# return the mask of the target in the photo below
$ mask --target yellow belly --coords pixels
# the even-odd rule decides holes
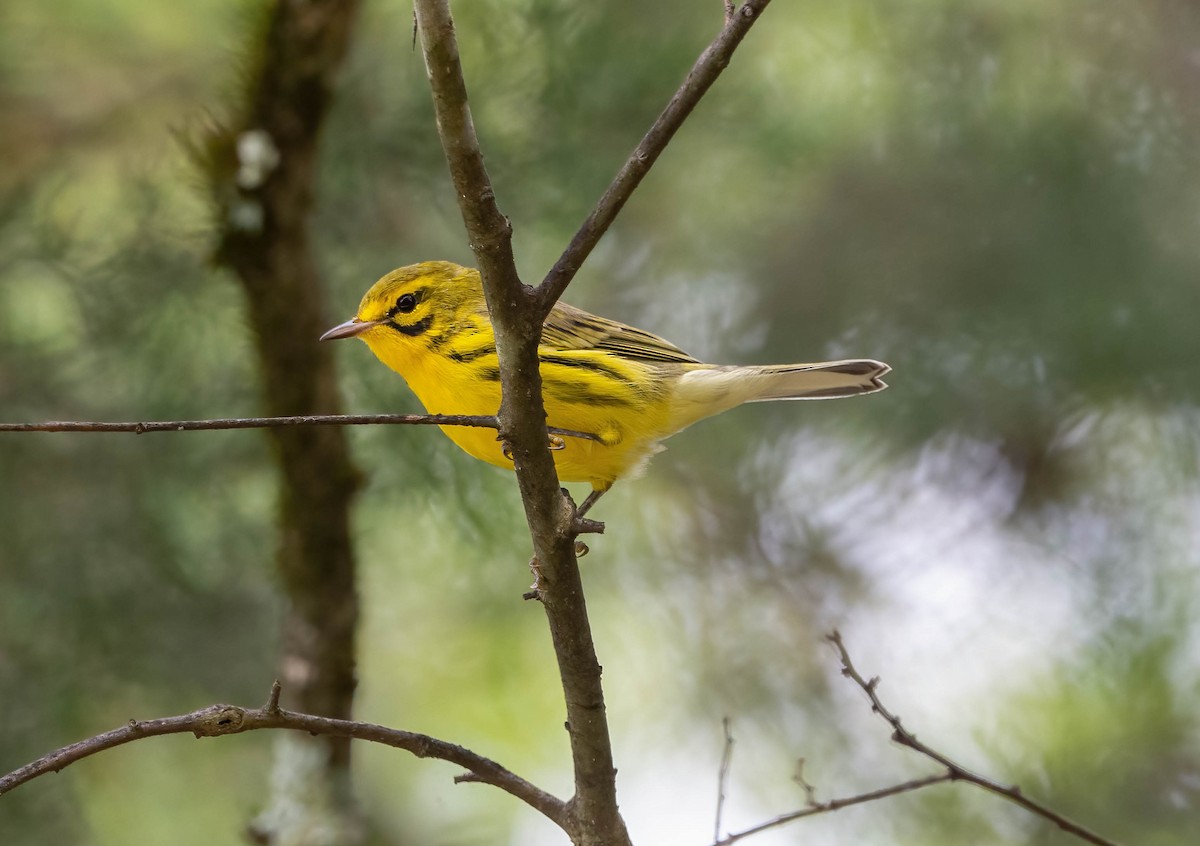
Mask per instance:
[[[559,479],[568,482],[590,482],[595,489],[607,489],[616,479],[637,472],[648,457],[658,450],[658,441],[667,436],[669,400],[662,374],[647,367],[640,375],[648,382],[646,391],[605,394],[594,386],[587,396],[580,396],[577,373],[571,368],[542,363],[543,391],[548,426],[596,435],[600,440],[564,437],[565,447],[553,452]],[[402,374],[429,414],[491,415],[497,412],[502,397],[499,381],[481,380],[469,369],[438,356],[425,356],[419,361],[405,361],[403,368],[392,367]],[[441,430],[467,454],[496,466],[513,469],[513,462],[506,456],[493,428],[444,426]]]
[[[595,489],[607,489],[618,478],[629,474],[654,450],[653,445],[638,448],[632,444],[605,445],[586,439],[564,437],[564,447],[553,452],[557,473],[562,482],[590,482]],[[504,455],[502,446],[497,440],[495,430],[460,427],[441,427],[446,435],[468,454],[494,465],[511,469],[514,463]],[[549,426],[577,431],[584,431],[564,424],[550,411],[548,422]]]

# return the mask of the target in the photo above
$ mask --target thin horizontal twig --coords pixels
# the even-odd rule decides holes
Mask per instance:
[[[780,815],[762,823],[715,841],[713,846],[729,846],[746,837],[774,828],[779,827],[799,819],[839,810],[843,808],[913,791],[954,780],[950,772],[920,778],[872,791],[819,803],[814,803],[803,809]]]
[[[154,432],[223,430],[273,428],[292,426],[388,425],[426,425],[495,428],[499,425],[496,416],[391,414],[373,415],[314,415],[196,420],[124,422],[50,421],[35,423],[0,423],[0,432],[95,432],[143,434]],[[549,434],[599,441],[598,435],[554,427],[546,427]]]
[[[302,731],[312,734],[354,738],[383,744],[407,751],[419,758],[436,758],[466,768],[471,778],[458,777],[456,781],[473,781],[498,787],[541,813],[561,827],[567,824],[567,804],[491,760],[461,746],[429,736],[369,723],[322,717],[278,708],[278,686],[277,682],[265,707],[256,709],[219,704],[181,715],[144,721],[132,720],[122,727],[63,747],[0,777],[0,796],[42,775],[59,771],[73,763],[108,749],[148,737],[191,732],[197,738],[227,735],[262,729],[280,729]]]

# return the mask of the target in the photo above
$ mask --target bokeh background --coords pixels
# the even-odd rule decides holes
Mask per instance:
[[[935,770],[893,745],[820,636],[839,627],[864,674],[882,676],[881,695],[926,742],[1124,843],[1191,844],[1200,825],[1200,669],[1198,658],[1200,193],[1200,8],[1185,0],[939,0],[778,3],[765,16],[569,290],[571,303],[654,330],[708,361],[750,363],[868,355],[893,364],[892,390],[861,401],[747,406],[678,435],[641,480],[619,484],[599,508],[609,527],[583,562],[615,741],[622,803],[636,843],[710,843],[724,715],[737,737],[724,827],[734,830],[803,804],[795,759],[824,800]],[[207,261],[214,239],[203,179],[185,150],[238,90],[253,14],[245,0],[17,2],[0,5],[0,413],[4,420],[201,418],[256,414],[260,391],[240,287]],[[154,435],[5,435],[0,438],[0,771],[119,723],[225,702],[260,703],[273,677],[282,604],[274,577],[276,479],[266,437],[253,431]],[[499,760],[562,796],[569,792],[569,760],[557,678],[541,609],[522,600],[530,546],[512,476],[469,460],[434,430],[394,427],[349,432],[367,483],[355,512],[364,606],[358,716],[448,738]],[[490,1],[455,8],[477,125],[527,282],[538,280],[720,23],[720,3]],[[441,155],[408,4],[368,0],[324,141],[314,235],[339,323],[379,274],[419,259],[471,260]],[[217,741],[159,738],[106,753],[0,799],[4,844],[232,844],[261,805],[272,740],[262,733]],[[561,844],[558,831],[497,790],[451,783],[454,768],[380,748],[356,747],[357,791],[380,844]],[[811,820],[749,842],[1056,844],[1072,840],[1015,808],[967,787],[944,787]],[[347,407],[360,412],[420,410],[401,382],[357,343],[337,349]]]

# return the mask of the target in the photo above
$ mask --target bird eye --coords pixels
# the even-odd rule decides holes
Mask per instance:
[[[400,313],[411,313],[415,307],[417,302],[415,296],[409,292],[400,296],[396,302],[395,306],[395,310]]]

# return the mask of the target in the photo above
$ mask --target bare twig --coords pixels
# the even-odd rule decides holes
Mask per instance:
[[[718,773],[718,792],[715,817],[713,838],[715,843],[720,837],[726,792],[725,792],[729,775],[734,744],[734,740],[730,728],[730,720],[728,716],[722,718],[722,725],[724,736],[724,746]]]
[[[805,794],[806,804],[811,807],[817,806],[819,803],[816,797],[816,789],[812,784],[808,782],[804,774],[804,768],[806,763],[806,759],[802,757],[797,760],[796,768],[792,779],[801,787]]]
[[[279,680],[275,680],[272,685],[267,704],[263,709],[266,713],[271,714],[278,713],[280,708],[279,703],[282,690],[282,686]]]
[[[197,738],[227,735],[262,729],[296,730],[311,734],[360,739],[403,749],[420,758],[436,758],[466,768],[470,778],[460,777],[454,780],[485,783],[499,788],[522,801],[565,829],[567,822],[567,804],[491,760],[463,747],[430,736],[362,722],[316,716],[277,708],[277,681],[265,708],[250,709],[224,704],[213,705],[187,714],[144,721],[131,720],[122,727],[58,749],[0,778],[0,796],[33,779],[51,772],[57,772],[75,762],[108,749],[148,737],[191,732]]]
[[[892,740],[924,755],[946,768],[950,779],[970,783],[1016,804],[1036,815],[1053,823],[1061,829],[1097,846],[1118,846],[1115,842],[1099,835],[1042,804],[1026,797],[1017,785],[1006,786],[971,771],[922,742],[902,725],[900,718],[886,708],[877,694],[879,678],[864,679],[854,666],[839,632],[835,630],[826,637],[839,653],[843,675],[853,680],[867,695],[874,711],[890,724],[893,730]]]
[[[144,434],[153,432],[194,431],[271,428],[294,426],[391,425],[425,425],[498,428],[499,424],[496,416],[389,414],[374,415],[316,415],[198,420],[119,422],[55,421],[35,423],[0,423],[0,432],[91,432]],[[546,427],[549,434],[599,441],[598,435],[553,427]]]
[[[639,184],[683,123],[728,64],[735,50],[771,0],[746,0],[735,12],[727,3],[724,28],[698,59],[663,111],[630,155],[606,191],[537,290],[543,317],[547,314]]]
[[[916,779],[877,790],[811,805],[803,809],[778,816],[765,822],[714,841],[714,846],[730,846],[738,841],[755,834],[804,818],[835,811],[851,806],[865,803],[917,790],[937,784],[953,781],[953,776],[949,773]]]

